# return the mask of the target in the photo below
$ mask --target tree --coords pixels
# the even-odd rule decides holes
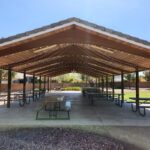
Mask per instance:
[[[150,81],[150,70],[146,71],[144,73],[144,78],[146,81]]]
[[[76,73],[68,73],[70,74],[65,74],[54,78],[52,78],[60,83],[74,83],[81,82],[82,81],[81,76],[80,74]]]
[[[8,71],[6,70],[0,69],[0,85],[3,79],[8,79]],[[12,79],[14,79],[17,73],[13,71],[11,73]]]
[[[123,77],[129,82],[129,89],[131,89],[131,83],[135,82],[135,73],[129,73],[131,74],[127,74]]]

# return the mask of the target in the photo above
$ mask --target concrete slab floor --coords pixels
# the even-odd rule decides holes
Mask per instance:
[[[115,126],[113,125],[122,126],[149,126],[150,124],[150,112],[147,112],[147,116],[145,117],[140,116],[138,113],[133,113],[129,104],[127,104],[122,108],[121,108],[117,106],[112,102],[106,100],[100,99],[96,100],[94,105],[93,106],[89,105],[87,98],[82,97],[81,93],[77,92],[54,92],[46,95],[65,95],[68,99],[72,100],[71,120],[51,120],[45,121],[35,120],[36,112],[36,111],[40,106],[42,102],[42,99],[38,101],[34,102],[31,102],[31,104],[28,104],[23,107],[19,107],[19,105],[15,103],[11,104],[11,108],[6,108],[6,106],[0,106],[0,126],[15,125],[31,125],[35,126],[44,125],[67,125],[102,125],[102,126],[106,125]]]
[[[146,117],[139,116],[139,114],[132,112],[130,105],[126,104],[122,109],[111,102],[102,99],[96,100],[94,106],[89,105],[88,100],[82,97],[81,93],[77,92],[53,92],[46,95],[65,95],[67,98],[72,100],[72,104],[71,119],[69,120],[44,120],[46,121],[35,120],[36,111],[40,106],[42,102],[42,99],[36,102],[32,102],[24,107],[19,107],[17,103],[11,104],[11,108],[6,108],[6,106],[0,106],[0,130],[4,129],[8,129],[14,127],[43,127],[58,126],[78,128],[106,135],[107,136],[111,136],[116,138],[136,145],[144,149],[149,150],[150,148],[150,112],[148,112]]]

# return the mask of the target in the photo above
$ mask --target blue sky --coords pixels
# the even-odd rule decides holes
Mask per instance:
[[[150,41],[150,0],[53,0],[55,1],[49,0],[0,0],[0,37],[5,37],[19,33],[31,30],[39,27],[53,23],[57,21],[65,19],[71,17],[76,17],[87,20],[100,25],[119,31]]]

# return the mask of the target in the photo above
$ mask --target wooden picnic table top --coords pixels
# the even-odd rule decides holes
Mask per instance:
[[[23,93],[11,93],[11,96],[18,95],[23,95]],[[9,95],[7,94],[0,94],[0,97]]]
[[[148,98],[142,97],[144,98],[140,97],[139,100],[143,100],[148,101],[150,100],[150,98]],[[135,97],[131,97],[128,99],[137,100],[137,98]]]
[[[52,103],[63,102],[64,100],[64,96],[58,96],[60,97],[52,96],[47,96],[46,98],[45,96],[43,103],[45,104]]]
[[[107,93],[109,94],[104,93],[92,92],[85,92],[89,95],[114,95],[111,93]],[[120,93],[116,94],[118,93],[113,94],[116,95],[123,95]]]

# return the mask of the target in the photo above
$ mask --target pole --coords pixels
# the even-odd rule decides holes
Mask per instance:
[[[10,108],[11,94],[11,82],[12,78],[11,73],[11,68],[9,68],[8,71],[8,91],[7,95],[8,93],[7,98],[7,108]]]
[[[104,79],[102,75],[102,95],[104,92]]]
[[[39,98],[41,95],[41,77],[40,75],[39,82]]]
[[[124,74],[122,70],[121,77],[121,92],[122,96],[121,94],[122,98],[122,101],[121,106],[124,102]]]
[[[33,102],[35,99],[35,75],[33,75]]]
[[[46,91],[46,76],[44,76],[44,91]]]
[[[106,77],[106,90],[107,100],[108,98],[108,74]]]
[[[139,108],[139,72],[137,67],[136,72],[136,110],[140,109]]]
[[[50,78],[48,76],[48,93],[50,90]]]
[[[24,75],[23,86],[23,101],[25,105],[26,101],[26,71],[24,71],[23,77]]]
[[[115,88],[115,83],[114,78],[115,80],[114,74],[112,77],[112,88],[113,100],[114,101]]]

